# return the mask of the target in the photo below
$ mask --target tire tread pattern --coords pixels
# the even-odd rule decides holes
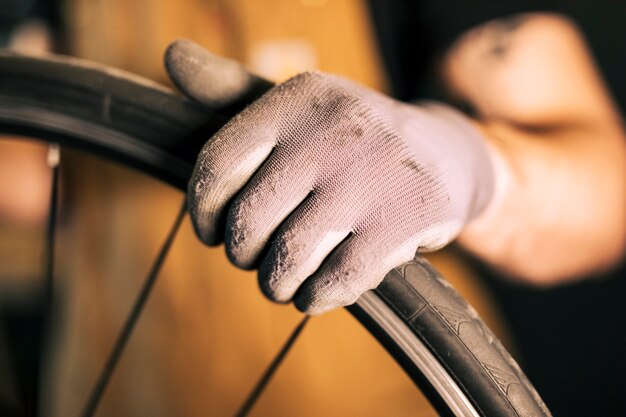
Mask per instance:
[[[414,260],[391,271],[375,291],[408,325],[430,349],[450,372],[483,415],[538,416],[551,416],[549,411],[516,362],[480,318],[478,314],[430,264],[425,258],[418,256]],[[482,386],[480,390],[474,390],[477,384]]]

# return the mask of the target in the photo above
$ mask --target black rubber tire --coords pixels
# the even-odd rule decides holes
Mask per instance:
[[[42,139],[83,149],[144,171],[184,191],[197,155],[204,141],[224,124],[228,118],[201,108],[177,94],[159,85],[128,73],[72,58],[56,57],[37,59],[0,51],[0,132]],[[363,295],[356,304],[348,308],[386,348],[427,395],[441,414],[467,416],[550,416],[549,411],[516,363],[474,311],[438,273],[422,257],[391,271],[378,288]]]

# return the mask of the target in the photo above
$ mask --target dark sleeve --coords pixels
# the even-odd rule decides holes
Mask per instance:
[[[388,75],[393,96],[402,100],[409,100],[428,97],[433,98],[431,75],[433,63],[437,54],[443,51],[457,38],[466,31],[490,20],[523,12],[546,10],[546,5],[554,0],[375,0],[368,0],[370,13],[377,37],[379,49]]]
[[[491,0],[432,0],[420,2],[422,6],[419,20],[429,34],[433,47],[437,50],[445,49],[461,35],[472,28],[494,19],[510,16],[521,13],[536,11],[544,11],[552,9],[550,1],[528,0],[516,0],[512,1],[502,0],[495,1]]]

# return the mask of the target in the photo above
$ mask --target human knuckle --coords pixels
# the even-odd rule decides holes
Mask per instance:
[[[328,75],[318,71],[311,70],[300,73],[296,75],[290,80],[295,84],[303,86],[315,85],[321,82],[323,83],[327,81]]]
[[[284,84],[287,89],[296,93],[300,93],[305,92],[310,95],[314,102],[322,100],[330,101],[337,100],[347,99],[352,96],[351,92],[340,83],[336,77],[317,71],[306,71],[295,76]]]

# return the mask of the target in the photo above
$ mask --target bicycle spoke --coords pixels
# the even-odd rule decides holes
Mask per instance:
[[[266,370],[254,388],[236,414],[236,417],[242,417],[246,416],[255,404],[263,391],[292,347],[304,328],[306,324],[311,316],[305,315],[304,317],[294,329],[289,337],[281,349]]]
[[[43,301],[44,312],[47,318],[51,312],[54,286],[54,263],[56,230],[56,226],[58,206],[60,159],[60,149],[58,144],[50,144],[49,146],[47,159],[52,175],[47,225],[44,264],[44,278]]]
[[[47,218],[43,260],[43,280],[39,300],[42,313],[38,337],[38,362],[34,372],[33,381],[37,381],[29,390],[29,398],[39,398],[41,388],[41,382],[44,368],[43,364],[47,356],[52,334],[54,286],[54,266],[56,250],[56,236],[59,198],[60,146],[54,142],[48,145],[47,164],[50,169],[51,176],[49,204]]]
[[[179,229],[186,212],[186,198],[158,254],[127,318],[96,384],[93,389],[82,414],[83,417],[92,416],[95,411],[113,372],[130,337],[137,321],[145,305],[166,257]]]

